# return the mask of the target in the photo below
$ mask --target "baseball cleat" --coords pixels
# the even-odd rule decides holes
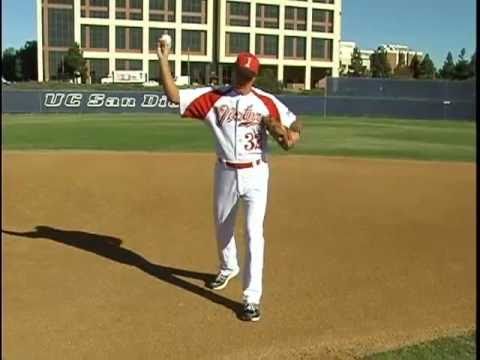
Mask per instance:
[[[239,269],[238,269],[234,271],[233,271],[229,274],[225,274],[220,271],[217,275],[214,280],[210,282],[207,286],[212,289],[215,290],[220,290],[224,289],[227,285],[229,281],[229,280],[233,278],[239,274]]]
[[[260,313],[259,306],[258,304],[250,303],[244,303],[241,315],[240,316],[241,320],[248,321],[256,321],[260,320]]]

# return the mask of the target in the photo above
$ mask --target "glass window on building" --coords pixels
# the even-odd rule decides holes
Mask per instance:
[[[92,84],[93,83],[101,83],[101,79],[108,76],[109,74],[109,60],[107,59],[88,59],[86,60],[87,64],[87,69],[89,69],[90,76]]]
[[[250,26],[250,3],[243,3],[239,2],[229,1],[226,8],[226,21],[227,25],[236,26]]]
[[[279,7],[275,5],[271,5],[257,4],[256,7],[256,26],[266,28],[279,28]]]
[[[130,32],[129,35],[130,39],[130,50],[134,50],[137,51],[142,52],[143,48],[143,43],[142,28],[134,27],[130,28],[129,27]]]
[[[119,59],[118,59],[116,59],[115,64],[115,70],[124,70],[139,71],[143,70],[142,65],[142,60]]]
[[[109,0],[81,0],[81,17],[96,18],[109,18]]]
[[[248,33],[226,33],[226,55],[233,55],[237,54],[241,52],[249,51],[249,43],[250,39]]]
[[[182,22],[186,23],[190,23],[207,24],[207,0],[182,0]]]
[[[74,0],[50,0],[48,1],[49,5],[71,5],[73,7]],[[44,1],[42,0],[42,4]]]
[[[334,0],[313,0],[314,3],[319,3],[330,4],[334,4]]]
[[[115,46],[117,50],[122,50],[127,49],[126,44],[126,32],[127,28],[125,27],[116,27],[116,33]]]
[[[53,47],[71,47],[74,42],[74,20],[73,11],[70,9],[48,8],[48,46]]]
[[[66,54],[66,51],[48,51],[48,66],[49,78],[52,80],[58,80],[65,79],[67,75],[65,73],[64,58]]]
[[[81,25],[81,45],[83,49],[98,51],[109,51],[109,30],[108,26],[88,25]]]
[[[144,19],[143,18],[143,0],[115,0],[115,7],[116,19],[140,20]]]
[[[313,38],[312,41],[312,59],[322,60],[327,61],[332,61],[333,45],[333,40],[329,39]]]
[[[159,61],[157,60],[150,60],[149,63],[149,80],[159,81],[160,80]],[[173,78],[175,75],[175,62],[173,61],[169,61],[169,64],[170,72]]]
[[[174,22],[175,22],[175,0],[149,0],[149,17],[150,21]]]
[[[285,9],[285,29],[297,30],[306,31],[306,19],[307,9],[305,8],[286,6]]]
[[[115,46],[118,52],[119,51],[138,52],[142,52],[143,41],[142,36],[142,28],[136,27],[126,27],[116,26],[116,39]]]
[[[269,57],[278,58],[278,36],[274,35],[264,35],[256,34],[256,41],[255,45],[256,49],[255,51],[256,55],[263,57]]]
[[[313,9],[312,16],[312,30],[315,31],[327,33],[333,33],[333,11],[329,10]]]
[[[284,57],[294,59],[305,59],[306,45],[306,41],[304,37],[285,36],[284,53]]]
[[[206,31],[186,30],[182,30],[182,54],[186,54],[190,53],[191,54],[202,55],[206,54]]]
[[[158,40],[163,34],[169,34],[172,40],[171,48],[170,52],[175,54],[175,29],[150,28],[149,31],[149,48],[150,52],[156,52],[157,48],[157,44]]]
[[[206,84],[207,74],[207,70],[208,64],[200,62],[194,62],[190,63],[183,61],[181,64],[181,74],[184,76],[190,76],[190,84],[195,85]]]

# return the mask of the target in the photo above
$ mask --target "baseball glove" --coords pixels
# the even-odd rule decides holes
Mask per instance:
[[[303,128],[302,124],[298,121],[296,121],[291,125],[290,129],[284,126],[276,119],[267,116],[262,118],[262,120],[269,133],[277,142],[284,150],[290,150],[293,146],[293,142],[290,137],[291,132],[295,132],[300,133]]]

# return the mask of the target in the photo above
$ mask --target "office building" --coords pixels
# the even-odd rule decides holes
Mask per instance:
[[[409,66],[414,56],[416,55],[420,62],[423,58],[423,52],[415,51],[404,45],[386,44],[382,44],[377,49],[377,50],[386,52],[388,62],[393,72],[400,64]],[[347,74],[349,70],[354,49],[359,46],[354,42],[348,41],[340,41],[339,52],[339,59],[340,63],[339,66],[341,74]],[[364,49],[360,49],[363,67],[364,65],[367,71],[369,71],[371,67],[370,57],[374,52],[374,50]]]
[[[137,70],[146,73],[149,79],[158,79],[158,64],[155,51],[157,39],[164,33],[170,34],[173,40],[170,61],[172,72],[176,77],[190,75],[192,83],[206,84],[212,74],[217,75],[220,81],[228,83],[231,79],[232,64],[240,51],[249,51],[258,55],[264,69],[271,69],[278,79],[289,87],[312,88],[326,75],[338,76],[339,66],[339,50],[341,27],[341,0],[234,0],[37,0],[38,64],[39,81],[47,81],[61,78],[64,71],[63,59],[68,49],[75,42],[81,45],[92,81],[96,82],[118,70]]]

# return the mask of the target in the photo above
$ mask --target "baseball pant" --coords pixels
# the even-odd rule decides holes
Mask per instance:
[[[262,278],[264,254],[264,246],[263,225],[267,203],[269,168],[267,163],[262,162],[257,166],[244,169],[233,169],[222,163],[217,163],[215,169],[214,196],[214,213],[216,224],[216,233],[220,266],[220,271],[226,274],[239,269],[234,233],[235,221],[240,198],[244,201],[245,217],[245,230],[247,247],[243,277],[243,291],[244,301],[259,304],[262,293]]]

